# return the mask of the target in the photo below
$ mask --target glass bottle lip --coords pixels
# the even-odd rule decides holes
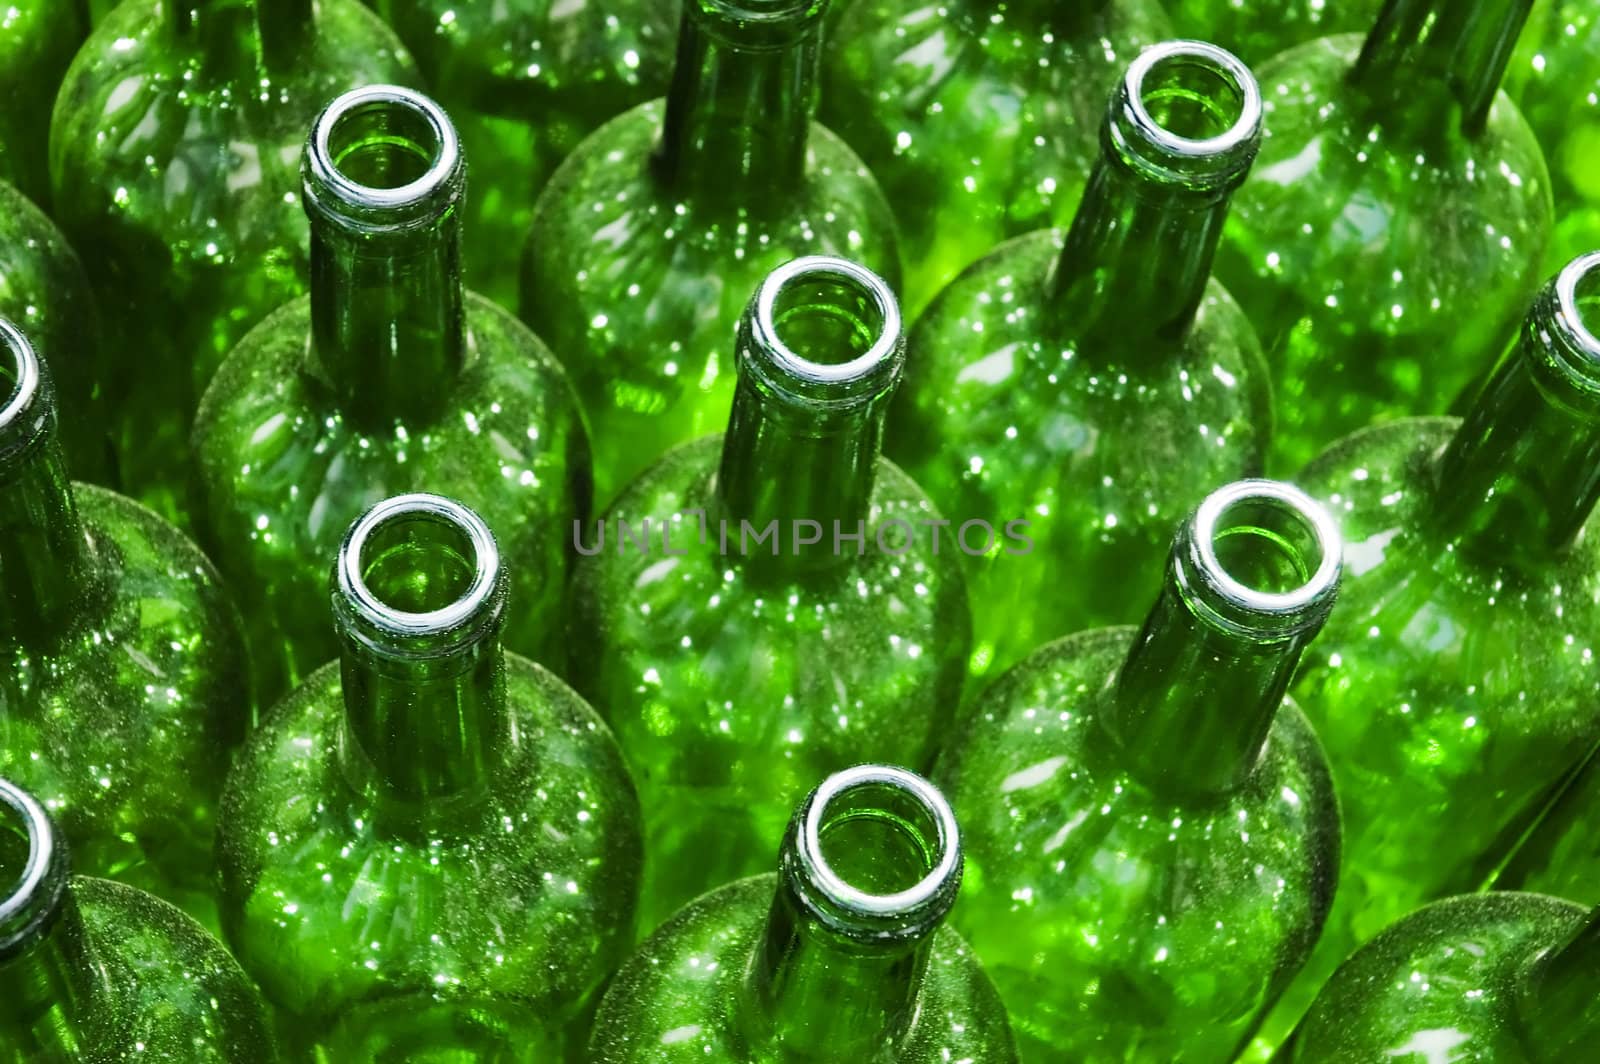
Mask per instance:
[[[1209,494],[1182,529],[1174,545],[1172,571],[1182,598],[1200,618],[1229,634],[1258,638],[1293,636],[1316,630],[1325,620],[1336,598],[1342,570],[1342,537],[1332,515],[1305,492],[1289,483],[1264,479],[1249,479],[1229,484]],[[1317,553],[1315,566],[1297,588],[1279,592],[1253,587],[1236,577],[1222,561],[1217,550],[1226,515],[1240,507],[1261,506],[1295,523],[1310,549]]]
[[[1600,333],[1593,322],[1600,322],[1600,250],[1574,258],[1550,281],[1529,317],[1528,327],[1541,342],[1536,347],[1548,356],[1544,359],[1577,394],[1573,398],[1581,399],[1584,406],[1591,407],[1600,402]],[[1586,316],[1580,302],[1587,297],[1595,299],[1595,309]]]
[[[48,378],[35,349],[24,333],[8,319],[0,315],[0,360],[7,362],[15,381],[9,395],[0,400],[0,467],[25,454],[49,435],[52,411]]]
[[[822,782],[803,803],[791,827],[792,851],[795,864],[790,878],[803,905],[824,924],[851,936],[890,941],[921,938],[945,918],[957,895],[963,862],[958,824],[947,800],[933,783],[905,769],[887,765],[865,764],[835,773]],[[827,860],[822,837],[834,805],[846,796],[868,788],[887,788],[917,805],[931,827],[933,838],[926,840],[934,857],[926,874],[908,888],[888,894],[873,894],[846,881]]]
[[[743,317],[739,334],[739,369],[750,374],[764,393],[796,406],[811,409],[843,410],[867,405],[897,385],[904,363],[904,336],[899,304],[887,282],[865,266],[837,256],[814,255],[793,259],[769,273],[755,293]],[[875,316],[877,334],[867,350],[847,361],[831,364],[806,358],[784,341],[777,313],[777,302],[785,292],[805,283],[833,283],[866,300]]]
[[[1132,61],[1112,98],[1104,128],[1112,153],[1145,176],[1163,184],[1185,186],[1203,191],[1231,189],[1244,179],[1260,147],[1263,104],[1258,82],[1248,66],[1229,51],[1208,42],[1180,39],[1150,45]],[[1152,112],[1149,105],[1150,85],[1159,70],[1190,68],[1202,72],[1236,97],[1231,124],[1221,132],[1205,138],[1186,137],[1168,128]]]
[[[378,84],[347,91],[328,104],[313,123],[305,151],[302,182],[307,213],[365,232],[403,231],[435,225],[464,195],[465,167],[458,134],[444,109],[430,97],[404,86]],[[341,168],[342,154],[338,142],[352,124],[375,114],[413,123],[412,146],[430,160],[425,171],[410,181],[394,187],[379,187],[355,180]]]
[[[353,523],[341,545],[334,569],[334,607],[346,630],[368,648],[384,656],[409,659],[444,657],[479,641],[498,626],[506,595],[506,580],[496,541],[484,521],[469,507],[453,499],[429,493],[413,493],[389,498],[375,505]],[[474,570],[468,587],[449,604],[427,612],[412,612],[390,605],[371,589],[365,576],[367,546],[376,533],[399,520],[435,521],[450,527],[463,538]]]
[[[10,781],[0,777],[0,806],[7,807],[21,819],[27,835],[29,851],[22,873],[9,895],[0,898],[0,962],[15,956],[40,936],[59,909],[59,903],[66,884],[66,849],[47,813],[34,797]]]
[[[757,49],[778,49],[791,45],[798,39],[820,27],[826,5],[820,0],[687,0],[683,9],[683,19],[694,21],[701,30],[738,47]]]

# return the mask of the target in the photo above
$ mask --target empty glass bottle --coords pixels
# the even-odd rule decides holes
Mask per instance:
[[[1267,134],[1250,180],[1238,192],[1216,260],[1217,273],[1254,323],[1272,366],[1276,414],[1269,469],[1295,470],[1337,438],[1371,423],[1400,416],[1443,413],[1481,367],[1482,352],[1505,343],[1538,283],[1551,225],[1550,182],[1537,141],[1519,111],[1497,88],[1531,0],[1389,0],[1365,43],[1355,35],[1326,37],[1284,53],[1259,68]]]
[[[1534,300],[1520,338],[1463,419],[1409,419],[1375,427],[1333,445],[1298,481],[1335,513],[1346,538],[1346,584],[1339,604],[1294,688],[1326,746],[1341,798],[1346,836],[1341,884],[1318,952],[1267,1034],[1280,1039],[1318,986],[1355,947],[1426,901],[1474,888],[1511,828],[1531,818],[1600,736],[1600,541],[1591,522],[1600,476],[1600,253],[1574,261]]]
[[[374,14],[352,0],[127,0],[99,23],[68,71],[51,122],[50,162],[56,217],[76,246],[96,249],[86,262],[117,358],[103,385],[118,401],[112,415],[123,483],[129,491],[170,518],[177,516],[186,470],[188,429],[200,394],[224,355],[264,314],[306,288],[307,234],[298,199],[298,170],[306,126],[331,97],[352,86],[414,78],[412,61]]]
[[[0,774],[31,790],[49,809],[74,847],[78,870],[141,885],[214,924],[211,884],[213,822],[230,749],[242,738],[251,716],[239,619],[210,564],[190,542],[151,512],[104,489],[69,482],[55,428],[57,417],[48,376],[25,336],[0,318]]]
[[[1588,914],[1577,904],[1537,894],[1494,893],[1453,898],[1432,904],[1394,925],[1348,960],[1322,992],[1291,1043],[1276,1060],[1284,1064],[1357,1064],[1361,1062],[1482,1062],[1486,1064],[1555,1064],[1592,1058],[1600,1030],[1600,909]]]
[[[1590,757],[1499,871],[1494,884],[1499,889],[1533,891],[1570,899],[1587,906],[1600,904],[1600,836],[1592,828],[1600,812],[1600,749]]]
[[[907,274],[906,301],[908,319],[963,268],[1003,239],[1069,221],[1095,158],[1105,99],[1141,47],[1171,36],[1168,20],[1158,0],[1007,0],[954,0],[931,7],[920,0],[851,0],[836,32],[830,34],[822,104],[824,121],[855,149],[883,183],[900,223]]]
[[[897,284],[899,265],[892,214],[876,184],[849,149],[810,119],[823,0],[689,0],[684,6],[676,65],[667,99],[648,102],[605,124],[572,153],[540,196],[522,265],[521,314],[567,365],[591,422],[598,496],[603,502],[670,447],[726,425],[736,377],[727,355],[747,296],[770,270],[799,254],[846,254]]]
[[[661,94],[667,87],[678,9],[666,0],[552,3],[548,0],[503,0],[499,3],[462,3],[458,0],[378,0],[373,4],[415,54],[431,93],[445,106],[459,130],[470,163],[473,194],[466,206],[466,277],[473,287],[507,306],[516,306],[519,244],[511,235],[526,233],[532,221],[535,198],[557,164],[593,129],[629,108]]]
[[[1212,42],[1229,49],[1252,64],[1263,62],[1289,48],[1320,37],[1369,29],[1382,7],[1383,0],[1177,0],[1168,4],[1176,33]]]
[[[1125,626],[1085,632],[1047,645],[1004,674],[969,709],[965,724],[950,736],[936,774],[962,818],[972,873],[956,922],[1000,988],[1027,1062],[1231,1061],[1311,950],[1331,902],[1339,851],[1339,816],[1326,762],[1312,729],[1285,693],[1296,665],[1331,609],[1340,575],[1340,538],[1328,514],[1295,488],[1273,481],[1247,480],[1214,491],[1178,531],[1159,596],[1140,630]]]
[[[218,842],[224,926],[235,953],[304,1040],[320,1042],[327,1061],[373,1060],[400,1038],[408,1060],[484,1059],[509,1043],[515,1051],[494,1060],[549,1062],[585,1032],[584,1013],[631,944],[640,858],[638,803],[611,733],[583,700],[542,667],[500,648],[499,633],[507,596],[507,572],[489,530],[477,515],[456,501],[419,493],[381,501],[351,527],[334,564],[331,599],[342,646],[339,661],[315,672],[271,713],[237,759],[225,793]]]
[[[67,1064],[71,1062],[181,1061],[185,1064],[267,1064],[278,1059],[260,998],[239,965],[218,942],[178,909],[140,890],[106,880],[71,874],[67,840],[59,835],[40,801],[7,779],[0,779],[0,946],[0,1064]]]
[[[104,407],[103,382],[114,356],[100,340],[98,316],[82,263],[61,232],[41,210],[12,187],[0,181],[0,317],[8,318],[29,337],[41,361],[50,367],[55,389],[72,415],[59,429],[70,472],[77,479],[115,485]]]
[[[1070,231],[1042,230],[1005,243],[970,267],[935,299],[908,337],[907,380],[891,415],[888,449],[954,520],[1025,525],[1034,548],[1021,556],[1000,542],[968,566],[975,612],[973,672],[1004,668],[1044,641],[1081,629],[1137,621],[1155,594],[1172,529],[1211,487],[1260,472],[1270,416],[1266,369],[1251,325],[1225,290],[1210,278],[1210,265],[1232,191],[1244,180],[1259,143],[1261,101],[1251,73],[1226,51],[1198,42],[1169,42],[1147,48],[1129,67],[1104,121],[1103,150]]]
[[[36,203],[46,203],[49,192],[48,151],[50,102],[87,31],[87,19],[75,0],[12,0],[0,14],[0,182],[11,183]],[[0,211],[0,224],[6,215]]]
[[[594,533],[583,532],[573,591],[574,682],[612,722],[639,783],[646,820],[645,928],[650,928],[694,896],[767,864],[795,804],[819,777],[867,757],[923,766],[956,711],[971,628],[954,532],[912,480],[878,454],[885,407],[902,371],[903,351],[898,310],[886,283],[863,267],[841,259],[811,257],[782,265],[760,285],[744,316],[735,349],[740,382],[726,436],[701,439],[671,452],[624,491]]]
[[[507,646],[559,669],[570,526],[588,515],[591,486],[587,439],[572,389],[551,353],[513,315],[462,287],[459,268],[465,160],[450,120],[435,102],[409,89],[375,85],[341,95],[316,118],[306,148],[303,197],[312,230],[312,293],[285,305],[248,334],[222,366],[203,400],[193,435],[199,482],[197,518],[219,563],[240,594],[256,667],[260,704],[268,705],[338,652],[338,639],[327,619],[327,564],[349,524],[374,502],[394,494],[444,484],[496,526],[514,589],[504,629]]]
[[[957,1061],[1014,1064],[1017,1055],[1000,1000],[964,942],[943,923],[961,887],[962,855],[956,820],[937,788],[907,770],[881,765],[863,765],[834,773],[799,804],[779,849],[778,872],[740,880],[709,893],[684,908],[627,962],[606,994],[589,1044],[592,1064],[768,1064],[854,1060],[920,1064]]]

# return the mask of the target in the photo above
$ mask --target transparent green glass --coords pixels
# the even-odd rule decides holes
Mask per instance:
[[[904,769],[867,764],[835,773],[800,803],[780,845],[777,871],[726,885],[688,904],[626,963],[605,996],[590,1043],[591,1064],[805,1064],[856,1060],[902,1064],[943,1064],[956,1061],[1015,1064],[1016,1052],[1000,1000],[964,942],[943,924],[961,886],[961,840],[949,805],[934,786]]]
[[[1175,31],[1181,36],[1209,41],[1232,51],[1251,64],[1263,63],[1285,50],[1320,37],[1368,30],[1382,8],[1383,0],[1176,0],[1168,4]]]
[[[116,486],[104,409],[105,395],[102,383],[115,357],[101,340],[97,310],[82,263],[62,233],[41,209],[12,187],[0,181],[0,317],[8,318],[29,337],[40,359],[51,368],[54,387],[72,416],[58,430],[74,478]]]
[[[431,98],[395,86],[373,86],[341,95],[316,118],[306,148],[303,197],[312,230],[311,293],[282,307],[249,333],[224,363],[203,399],[192,438],[199,486],[196,520],[243,605],[257,673],[258,704],[268,705],[338,653],[338,638],[327,616],[327,564],[348,525],[378,498],[444,485],[496,527],[514,587],[504,633],[508,647],[560,670],[570,526],[588,515],[591,487],[587,437],[572,388],[549,350],[507,311],[462,288],[460,269],[464,170],[470,167],[447,115]]]
[[[1172,529],[1212,487],[1260,472],[1270,419],[1267,373],[1253,329],[1228,294],[1209,274],[1231,192],[1243,181],[1259,144],[1261,100],[1250,72],[1229,53],[1199,42],[1168,42],[1149,48],[1128,67],[1103,121],[1103,149],[1070,230],[1041,230],[1005,243],[974,264],[935,298],[908,338],[907,379],[891,413],[888,452],[910,472],[958,526],[980,519],[1027,536],[1033,546],[1022,551],[1010,535],[968,562],[974,612],[973,674],[999,671],[1049,639],[1087,628],[1137,622],[1156,593]]]
[[[840,254],[860,262],[898,285],[899,263],[893,218],[878,186],[849,149],[810,119],[823,0],[772,0],[754,18],[734,0],[689,0],[685,5],[669,96],[628,111],[587,138],[562,165],[539,198],[522,265],[520,314],[563,360],[588,414],[594,443],[597,496],[603,503],[670,447],[725,427],[736,375],[728,359],[736,326],[749,294],[772,269],[799,254]]]
[[[898,309],[884,280],[842,258],[812,257],[787,263],[763,281],[746,311],[734,352],[741,379],[726,435],[696,441],[670,453],[627,488],[594,530],[582,530],[573,593],[573,681],[613,724],[634,772],[646,816],[646,878],[642,916],[648,930],[700,893],[767,867],[793,809],[818,778],[866,758],[925,766],[958,706],[971,634],[954,533],[912,479],[878,455],[885,408],[904,359]]]
[[[1498,873],[1493,884],[1498,889],[1533,891],[1574,900],[1584,905],[1600,905],[1600,839],[1591,826],[1600,807],[1600,750],[1591,754],[1583,766],[1539,820]]]
[[[76,853],[75,868],[140,886],[215,924],[211,881],[213,824],[228,757],[251,721],[247,672],[238,616],[209,561],[176,530],[131,501],[100,488],[69,482],[61,447],[55,437],[56,410],[47,374],[24,335],[0,318],[0,555],[0,774],[32,792],[51,811]]]
[[[236,760],[224,797],[218,844],[224,928],[237,956],[294,1030],[327,1064],[371,1060],[555,1062],[579,1048],[601,986],[631,946],[641,858],[636,795],[610,732],[583,700],[544,668],[501,649],[499,636],[507,595],[507,568],[484,521],[457,501],[420,493],[382,501],[352,525],[334,564],[331,596],[342,645],[340,661],[314,673],[270,714]]]
[[[1318,998],[1290,1046],[1277,1059],[1283,1064],[1346,1064],[1449,1061],[1464,1064],[1562,1064],[1590,1058],[1600,1032],[1600,913],[1587,914],[1574,903],[1536,894],[1498,893],[1454,898],[1432,904],[1394,925],[1348,960]]]
[[[1483,352],[1505,344],[1538,284],[1553,217],[1548,174],[1535,136],[1510,99],[1496,89],[1531,0],[1389,0],[1365,43],[1355,35],[1321,38],[1259,66],[1266,134],[1250,180],[1236,194],[1215,269],[1255,326],[1272,365],[1276,419],[1268,470],[1291,473],[1341,436],[1383,419],[1444,412],[1482,367]]]
[[[1083,633],[1046,645],[995,681],[969,708],[964,723],[948,739],[936,774],[962,821],[968,856],[967,893],[954,918],[1007,1001],[1024,1061],[1101,1063],[1131,1061],[1231,1062],[1310,952],[1331,904],[1339,857],[1339,814],[1325,758],[1309,723],[1284,693],[1300,658],[1329,612],[1338,586],[1340,542],[1330,517],[1300,491],[1279,482],[1246,479],[1213,492],[1178,530],[1161,590],[1141,629],[1120,626]]]
[[[1006,0],[955,0],[931,8],[920,0],[850,0],[830,41],[825,61],[822,118],[861,156],[883,184],[900,222],[907,276],[905,294],[908,318],[914,319],[932,296],[962,269],[1006,238],[1069,222],[1096,156],[1105,100],[1141,48],[1171,36],[1168,19],[1157,0]]]
[[[1600,136],[1600,8],[1588,0],[1538,0],[1506,79],[1507,92],[1515,98],[1543,146],[1550,171],[1556,212],[1555,230],[1547,260],[1551,271],[1578,255],[1600,248]]]
[[[114,882],[68,873],[75,862],[40,801],[8,780],[0,779],[0,880],[7,892],[0,896],[0,1064],[70,1064],[81,1061],[128,1064],[138,1061],[170,1061],[188,1064],[270,1064],[278,1058],[259,996],[237,963],[218,942],[178,909],[140,890]]]
[[[75,0],[12,0],[0,15],[0,182],[11,183],[36,203],[47,204],[49,193],[48,150],[50,103],[87,31],[87,20]]]
[[[1572,262],[1533,302],[1520,338],[1463,419],[1407,419],[1369,429],[1336,444],[1304,472],[1298,482],[1335,512],[1347,541],[1344,594],[1294,688],[1329,752],[1346,826],[1344,860],[1336,902],[1316,955],[1265,1035],[1280,1040],[1318,987],[1354,948],[1424,902],[1474,888],[1600,736],[1600,664],[1593,655],[1600,626],[1600,541],[1588,528],[1600,479],[1600,254]]]
[[[56,217],[76,247],[96,249],[85,261],[115,350],[138,354],[116,358],[102,386],[118,399],[113,426],[125,489],[170,519],[182,516],[189,427],[199,396],[223,357],[264,314],[306,289],[307,229],[298,200],[300,156],[307,126],[328,100],[351,86],[415,79],[414,65],[391,33],[358,0],[127,0],[99,23],[68,71],[51,120],[50,162]]]
[[[520,236],[530,229],[536,196],[558,163],[598,126],[628,109],[662,94],[667,86],[677,25],[676,5],[660,0],[554,2],[550,0],[462,3],[457,0],[377,0],[373,5],[399,34],[417,60],[431,92],[449,112],[461,135],[470,164],[472,194],[466,206],[466,279],[476,289],[507,306],[516,306]]]

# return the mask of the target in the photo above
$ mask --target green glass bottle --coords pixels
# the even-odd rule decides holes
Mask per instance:
[[[1210,278],[1210,264],[1232,192],[1244,179],[1259,143],[1261,100],[1250,72],[1226,51],[1198,42],[1169,42],[1147,48],[1129,67],[1104,121],[1104,147],[1070,231],[1042,230],[1007,242],[970,267],[934,300],[909,336],[907,381],[890,416],[889,451],[953,518],[1024,528],[1034,547],[1022,555],[1000,540],[968,566],[974,609],[974,674],[1003,669],[1046,640],[1091,627],[1136,622],[1160,585],[1160,567],[1174,526],[1215,485],[1260,473],[1270,418],[1267,372],[1252,328],[1230,296]]]
[[[1515,98],[1544,147],[1551,177],[1556,213],[1555,231],[1547,261],[1552,269],[1578,255],[1600,248],[1600,105],[1600,7],[1591,0],[1539,0],[1506,80],[1507,91]]]
[[[1340,542],[1330,517],[1304,494],[1280,482],[1247,479],[1214,491],[1178,530],[1161,590],[1142,627],[1087,631],[1044,646],[994,682],[947,741],[936,775],[963,821],[970,869],[968,890],[955,919],[1008,1004],[1024,1061],[1230,1062],[1310,952],[1331,903],[1339,855],[1339,815],[1325,758],[1311,728],[1285,692],[1302,653],[1328,615],[1340,580]]]
[[[353,519],[381,498],[439,484],[481,512],[497,529],[514,588],[503,634],[509,648],[560,669],[570,525],[588,517],[591,487],[587,438],[576,399],[555,357],[512,314],[463,289],[460,274],[462,205],[467,162],[449,118],[435,102],[407,88],[371,86],[340,95],[315,120],[306,148],[303,197],[312,232],[311,292],[279,309],[248,334],[222,366],[202,402],[192,437],[199,485],[197,519],[224,573],[239,590],[257,673],[259,704],[269,705],[338,652],[338,637],[327,619],[326,563]]]
[[[819,777],[868,757],[924,766],[958,706],[971,628],[955,533],[913,481],[878,454],[885,407],[902,371],[903,349],[897,306],[885,282],[856,263],[815,256],[782,265],[761,284],[744,315],[735,353],[740,380],[726,436],[703,438],[670,453],[625,490],[595,531],[573,537],[584,556],[574,574],[572,635],[575,683],[613,724],[639,784],[646,820],[645,928],[652,928],[687,900],[766,865],[795,805]]]
[[[1319,986],[1355,947],[1426,901],[1476,888],[1512,832],[1539,811],[1600,735],[1600,663],[1593,657],[1600,628],[1600,539],[1591,523],[1600,477],[1600,253],[1573,262],[1533,301],[1519,340],[1462,419],[1409,419],[1370,428],[1334,445],[1299,477],[1299,483],[1334,512],[1346,538],[1346,582],[1341,600],[1294,688],[1326,746],[1341,796],[1345,830],[1344,859],[1336,903],[1315,956],[1265,1035],[1280,1040]]]
[[[900,221],[907,275],[906,315],[913,320],[927,301],[962,269],[1005,238],[1069,222],[1096,156],[1105,99],[1143,46],[1171,37],[1169,21],[1158,0],[1006,0],[954,0],[931,7],[919,0],[851,0],[825,57],[822,119],[862,156],[884,185]]]
[[[76,247],[96,249],[85,261],[106,321],[109,343],[121,353],[103,387],[118,399],[113,427],[126,490],[170,518],[178,517],[186,475],[188,430],[199,396],[223,357],[260,317],[306,288],[307,230],[298,200],[300,156],[307,126],[329,99],[354,85],[414,79],[413,63],[387,28],[356,0],[126,0],[97,26],[67,73],[51,122],[50,162],[56,217]]]
[[[798,805],[779,849],[778,871],[725,885],[687,905],[626,963],[605,995],[590,1043],[591,1064],[799,1064],[852,1060],[929,1064],[959,1061],[1016,1064],[1016,1051],[1000,999],[965,943],[943,923],[961,888],[962,854],[956,821],[942,794],[927,781],[903,769],[869,763],[833,773]]]
[[[1388,0],[1365,44],[1355,35],[1323,38],[1287,52],[1259,67],[1266,136],[1251,177],[1236,195],[1215,270],[1255,325],[1272,366],[1276,414],[1269,469],[1295,471],[1336,438],[1383,419],[1444,412],[1482,366],[1482,352],[1506,342],[1539,281],[1552,215],[1548,174],[1536,139],[1517,108],[1497,87],[1532,0]]]
[[[205,922],[215,924],[211,883],[213,824],[229,751],[241,739],[251,719],[239,618],[210,563],[181,534],[138,504],[100,488],[69,482],[55,428],[57,416],[47,374],[23,333],[0,318],[0,558],[0,774],[26,787],[49,808],[76,852],[79,870],[133,883],[180,905]]]
[[[260,998],[239,965],[215,939],[179,910],[140,890],[107,880],[71,874],[68,847],[38,799],[8,780],[0,779],[0,940],[0,1064],[70,1064],[81,1061],[128,1064],[138,1061],[169,1061],[187,1064],[270,1064],[277,1056]]]
[[[1174,0],[1168,4],[1176,32],[1183,36],[1202,39],[1224,46],[1251,63],[1261,63],[1287,49],[1320,37],[1368,30],[1381,9],[1384,0]]]
[[[48,150],[50,104],[68,66],[87,32],[87,21],[76,0],[12,0],[0,14],[0,181],[16,186],[36,203],[46,203],[49,193]]]
[[[100,340],[98,314],[82,263],[59,229],[44,213],[17,190],[0,181],[0,317],[8,318],[29,337],[41,361],[51,367],[54,386],[66,409],[74,412],[59,429],[70,472],[77,479],[116,485],[104,410],[105,393],[102,383],[116,357]]]
[[[571,154],[539,198],[522,265],[521,314],[568,367],[591,422],[598,498],[603,502],[673,445],[722,429],[727,420],[736,378],[727,357],[744,302],[767,273],[798,254],[843,254],[898,283],[899,261],[892,213],[873,179],[840,140],[810,120],[823,0],[686,0],[671,86],[667,98],[643,104],[601,127]]]
[[[417,493],[382,501],[351,526],[334,564],[331,602],[342,645],[339,661],[319,670],[274,709],[238,757],[225,790],[218,842],[224,928],[240,960],[297,1031],[329,1063],[375,1059],[557,1061],[587,1032],[585,1014],[632,942],[640,857],[638,801],[611,733],[582,699],[542,667],[501,649],[499,634],[507,597],[507,568],[484,521],[461,503]]]
[[[416,57],[432,93],[447,109],[460,132],[471,167],[473,195],[467,205],[466,277],[473,287],[507,306],[516,306],[519,244],[511,235],[526,233],[532,223],[535,198],[558,163],[601,123],[666,91],[677,24],[677,6],[665,0],[553,3],[549,0],[511,0],[499,3],[463,3],[458,0],[377,0],[374,4]]]
[[[1325,988],[1288,1047],[1275,1059],[1282,1064],[1569,1064],[1592,1059],[1600,1036],[1600,909],[1588,914],[1572,902],[1535,894],[1495,893],[1453,898],[1430,905],[1399,922],[1349,959]]]
[[[1600,838],[1591,827],[1600,812],[1600,750],[1591,753],[1581,770],[1575,775],[1498,871],[1493,885],[1499,889],[1533,891],[1571,899],[1587,906],[1600,905]]]

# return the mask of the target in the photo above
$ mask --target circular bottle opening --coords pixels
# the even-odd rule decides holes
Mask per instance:
[[[1600,362],[1600,250],[1580,256],[1565,266],[1555,281],[1560,319],[1569,332],[1571,341],[1595,362]]]
[[[458,136],[443,108],[421,93],[400,86],[380,85],[355,89],[336,98],[314,122],[307,151],[306,188],[308,201],[338,217],[382,225],[404,225],[435,217],[459,195],[463,169]]]
[[[46,812],[32,796],[8,780],[0,779],[0,961],[12,956],[39,935],[58,908],[58,898],[65,885],[65,855]]]
[[[18,327],[8,319],[0,316],[0,462],[12,457],[42,439],[48,426],[48,404],[39,401],[44,385],[42,366],[31,343]]]
[[[1206,187],[1229,186],[1244,178],[1259,146],[1262,110],[1259,86],[1249,69],[1234,54],[1206,42],[1179,40],[1147,47],[1130,65],[1112,108],[1110,126],[1113,141],[1131,160],[1143,165],[1159,178]]]

